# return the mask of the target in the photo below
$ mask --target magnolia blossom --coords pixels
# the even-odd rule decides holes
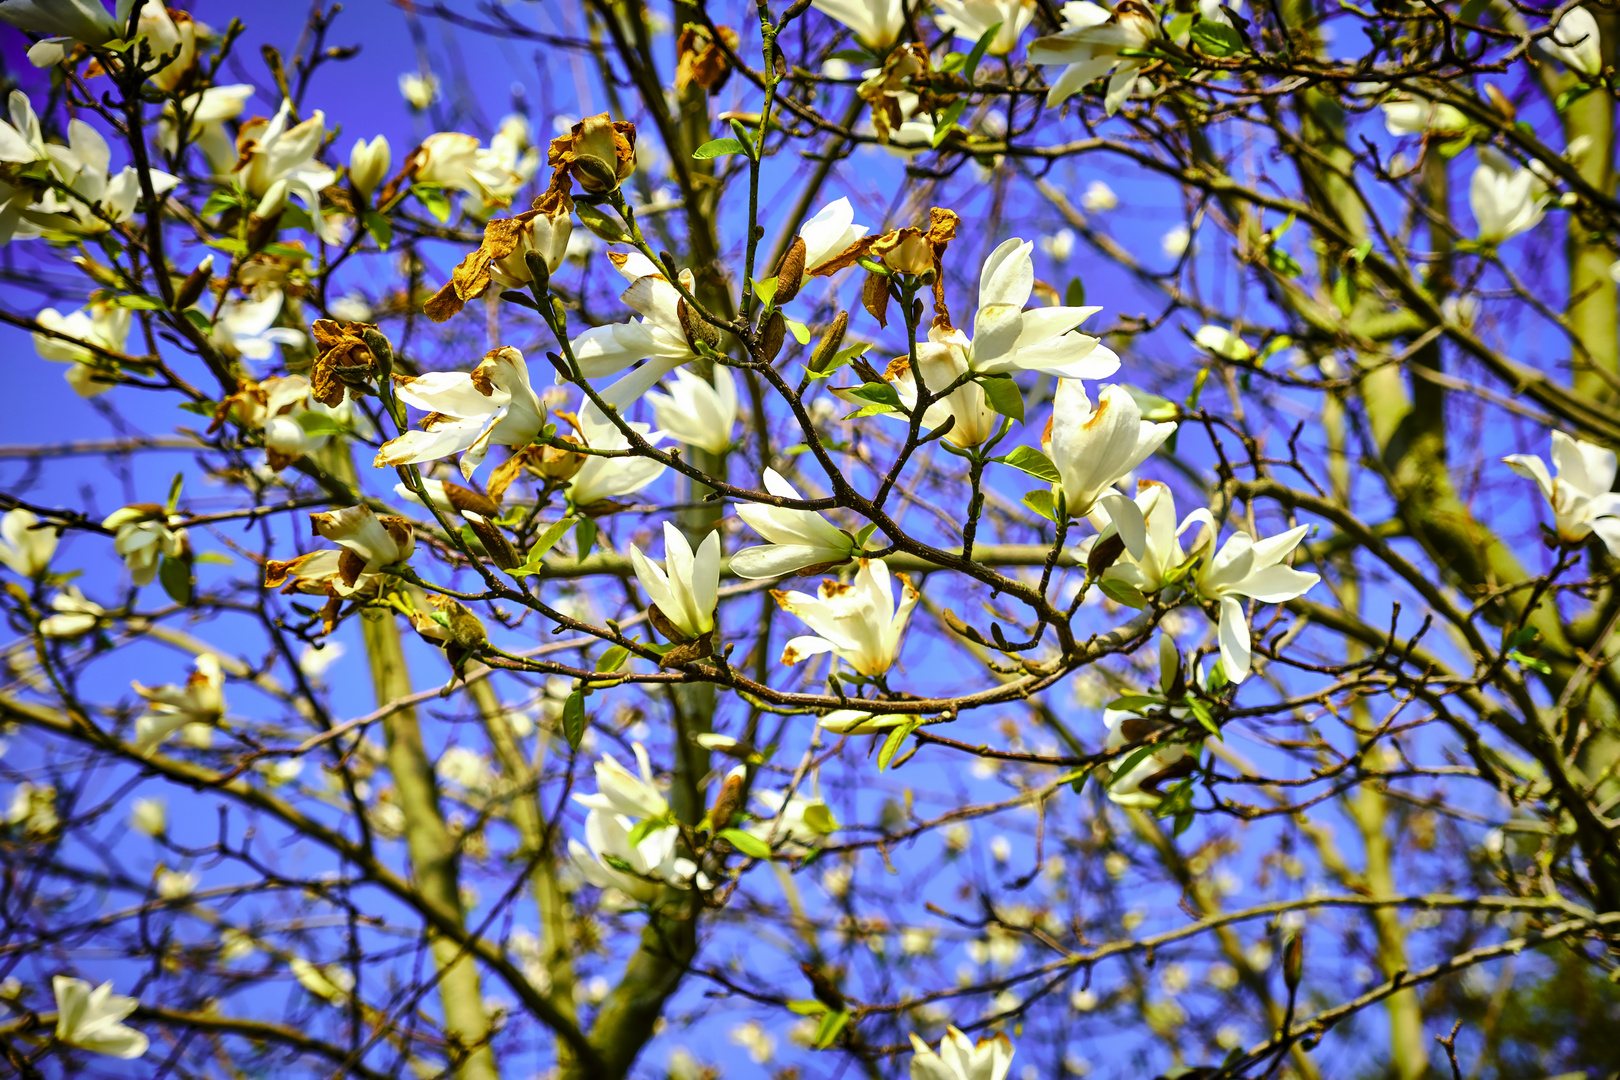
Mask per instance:
[[[509,205],[513,194],[526,182],[538,162],[538,158],[509,161],[508,149],[497,147],[483,148],[476,136],[460,132],[439,132],[428,136],[413,154],[412,175],[416,183],[461,191],[478,200],[486,209]],[[528,169],[527,176],[514,165]]]
[[[1015,237],[1000,244],[987,259],[981,271],[978,311],[975,316],[973,340],[968,347],[967,361],[973,371],[987,374],[1034,370],[1071,379],[1101,379],[1113,374],[1120,365],[1119,357],[1094,338],[1080,333],[1074,328],[1101,307],[1054,307],[1025,310],[1034,286],[1033,244]]]
[[[178,114],[172,101],[166,104],[159,120],[159,145],[170,154],[179,150],[180,120],[184,118],[188,143],[198,146],[209,166],[211,178],[221,180],[227,179],[239,161],[234,138],[225,123],[240,116],[255,89],[251,84],[230,84],[208,88],[181,99]]]
[[[1159,591],[1171,583],[1171,574],[1182,569],[1215,531],[1216,525],[1209,511],[1201,506],[1177,525],[1174,497],[1168,486],[1156,481],[1141,480],[1134,501],[1115,496],[1101,499],[1090,515],[1093,524],[1099,527],[1098,543],[1117,533],[1123,537],[1140,528],[1140,533],[1129,537],[1126,551],[1102,574],[1104,582],[1115,582],[1144,597]],[[1195,525],[1209,531],[1195,534],[1190,552],[1183,551],[1180,537]],[[1112,594],[1117,600],[1122,598],[1119,589]]]
[[[852,585],[825,578],[815,595],[798,592],[773,591],[772,596],[783,610],[794,615],[815,631],[817,636],[798,636],[787,642],[781,661],[790,666],[807,657],[830,651],[864,676],[875,677],[885,674],[894,664],[909,617],[920,596],[905,573],[897,575],[901,583],[901,598],[898,608],[894,601],[889,571],[882,559],[862,559]]]
[[[953,417],[955,421],[944,439],[961,447],[977,446],[994,436],[1003,420],[990,406],[982,384],[972,380],[931,402],[924,413],[922,425],[925,430],[935,430]],[[938,395],[969,370],[968,354],[972,344],[960,330],[943,328],[937,325],[930,327],[927,341],[916,346],[916,365],[930,394]],[[910,357],[897,357],[885,370],[884,377],[893,387],[905,411],[880,414],[908,424],[918,398],[917,382]],[[847,388],[834,388],[834,395],[859,406],[870,404]]]
[[[176,731],[189,724],[214,725],[225,715],[224,676],[217,655],[204,653],[197,657],[194,670],[184,685],[143,686],[139,681],[132,682],[132,687],[148,704],[148,710],[136,720],[136,744],[140,754],[150,753]]]
[[[754,799],[770,813],[770,817],[754,821],[745,830],[763,841],[786,844],[800,850],[817,845],[838,828],[834,814],[820,795],[818,787],[813,780],[811,794],[795,793],[790,797],[784,791],[762,791],[754,793]]]
[[[349,554],[339,558],[339,566],[347,585],[353,587],[361,574],[374,573],[383,567],[406,562],[414,551],[414,533],[409,520],[395,516],[377,517],[369,505],[359,504],[337,510],[310,514],[314,533],[341,546]]]
[[[1514,471],[1534,481],[1554,511],[1556,534],[1566,544],[1580,544],[1595,532],[1612,554],[1620,557],[1620,493],[1611,492],[1618,468],[1616,454],[1611,450],[1575,439],[1556,430],[1552,435],[1552,461],[1558,475],[1550,476],[1544,461],[1533,455],[1513,455],[1503,459]]]
[[[620,299],[644,317],[638,320],[589,328],[569,343],[584,378],[598,378],[619,372],[644,359],[650,361],[611,389],[621,407],[670,371],[697,357],[694,330],[700,336],[706,328],[689,309],[679,291],[667,280],[662,269],[641,253],[609,252],[609,260],[631,283]],[[682,269],[678,279],[689,295],[696,286],[690,269]]]
[[[400,74],[398,81],[400,92],[408,104],[415,110],[425,110],[440,97],[440,84],[437,76],[431,73],[408,72]]]
[[[163,834],[167,831],[166,801],[161,797],[152,797],[133,800],[129,825],[136,831],[146,835],[155,837]]]
[[[297,198],[308,211],[316,233],[325,243],[335,243],[339,239],[321,213],[319,192],[336,181],[336,173],[315,159],[326,138],[324,114],[317,109],[310,118],[295,124],[291,122],[292,102],[284,100],[274,117],[267,121],[260,119],[243,124],[238,140],[240,159],[235,171],[243,192],[260,200],[253,213],[259,218],[272,218],[281,211],[289,197]]]
[[[51,608],[55,613],[41,620],[40,629],[45,636],[55,638],[75,637],[93,630],[105,614],[105,609],[86,598],[76,586],[68,585],[54,595],[51,601]]]
[[[126,349],[132,314],[131,310],[112,304],[94,303],[65,315],[52,308],[43,309],[35,318],[41,327],[86,343],[83,347],[49,334],[34,332],[32,338],[36,353],[43,359],[72,365],[66,373],[66,380],[78,396],[87,398],[97,396],[113,388],[115,383],[94,378],[97,373],[116,373],[116,363],[96,352],[95,348],[122,354]]]
[[[640,774],[632,773],[609,754],[604,753],[594,767],[598,790],[595,794],[575,793],[572,799],[587,808],[625,816],[636,820],[664,818],[669,812],[669,804],[655,780],[647,752],[642,742],[633,742],[632,747]]]
[[[934,20],[941,30],[952,32],[959,38],[976,43],[993,25],[1001,24],[987,51],[988,55],[1005,56],[1012,52],[1023,32],[1033,20],[1036,8],[1034,0],[936,0],[938,11]]]
[[[1052,418],[1046,432],[1046,450],[1058,471],[1069,514],[1078,518],[1089,514],[1100,498],[1111,493],[1113,486],[1150,456],[1177,428],[1174,422],[1156,423],[1143,420],[1137,402],[1123,386],[1108,386],[1101,392],[1095,410],[1079,380],[1061,379],[1054,395]],[[1121,534],[1133,556],[1142,550],[1137,537],[1121,529]],[[1119,503],[1131,502],[1120,496]]]
[[[886,52],[899,38],[905,27],[905,7],[901,0],[812,0],[813,6],[824,14],[848,27],[863,45],[878,53]]]
[[[1469,192],[1470,205],[1479,227],[1479,238],[1483,241],[1501,243],[1532,228],[1542,220],[1549,198],[1547,182],[1532,169],[1518,166],[1502,152],[1490,146],[1480,146],[1477,151],[1479,163],[1471,178]]]
[[[1081,198],[1082,207],[1088,212],[1099,213],[1114,209],[1120,204],[1118,197],[1108,184],[1100,180],[1092,180],[1088,184]]]
[[[57,530],[48,527],[35,528],[41,521],[31,510],[20,507],[7,512],[0,520],[0,562],[21,577],[38,577],[45,574],[59,541]]]
[[[115,550],[124,560],[130,571],[134,584],[140,587],[149,583],[157,576],[161,558],[179,558],[186,550],[186,530],[173,528],[181,521],[178,517],[166,514],[161,507],[150,504],[135,504],[119,509],[102,521],[102,528],[115,530]]]
[[[1036,39],[1027,51],[1031,64],[1066,66],[1047,92],[1047,107],[1056,106],[1094,80],[1112,72],[1105,98],[1105,112],[1111,116],[1129,96],[1139,70],[1148,62],[1146,57],[1119,55],[1122,48],[1143,49],[1163,33],[1151,9],[1137,0],[1121,0],[1112,13],[1088,0],[1080,0],[1063,5],[1064,29],[1056,34]]]
[[[1398,98],[1382,103],[1386,129],[1391,136],[1418,135],[1428,131],[1449,132],[1460,131],[1469,126],[1469,119],[1454,106],[1417,98]]]
[[[854,210],[848,198],[842,197],[827,204],[803,224],[797,237],[804,242],[803,273],[809,275],[859,241],[869,232],[868,226],[853,224]]]
[[[1049,235],[1042,236],[1037,244],[1055,263],[1065,263],[1072,256],[1077,238],[1073,229],[1064,227]]]
[[[677,441],[718,454],[724,454],[731,446],[733,429],[737,418],[738,404],[735,380],[728,367],[716,364],[713,370],[714,384],[685,369],[678,369],[673,373],[676,381],[669,394],[650,392],[645,397],[651,403],[658,427]]]
[[[584,507],[636,492],[658,478],[667,469],[663,463],[652,458],[637,456],[609,457],[589,455],[573,476],[567,489],[570,501],[577,507]],[[591,402],[579,411],[579,429],[584,445],[592,449],[613,451],[630,449],[630,442],[626,435]],[[627,423],[628,428],[653,446],[663,439],[664,433],[654,431],[645,423]]]
[[[731,570],[741,578],[754,579],[777,577],[809,569],[829,567],[849,560],[859,548],[852,536],[834,525],[816,511],[778,507],[760,503],[738,503],[737,515],[769,543],[741,549],[732,556]],[[775,497],[802,501],[803,497],[775,470],[766,468],[763,478],[766,491]]]
[[[1575,71],[1588,76],[1598,76],[1603,66],[1600,29],[1595,18],[1586,7],[1574,7],[1566,12],[1552,33],[1538,42],[1541,51]]]
[[[718,532],[709,532],[694,554],[684,535],[668,520],[664,524],[665,558],[663,566],[651,561],[635,546],[630,547],[630,559],[638,580],[661,616],[654,625],[663,633],[667,624],[687,640],[697,640],[715,629],[720,556],[720,537]]]
[[[69,144],[42,144],[53,174],[68,193],[54,188],[45,192],[27,214],[32,220],[32,231],[19,224],[16,235],[45,235],[58,238],[93,236],[131,218],[141,194],[139,174],[133,166],[127,166],[115,174],[110,172],[111,148],[99,132],[83,121],[75,118],[68,123]],[[26,98],[14,93],[11,100],[13,121],[22,120],[13,131],[28,130],[31,138],[39,128]],[[149,172],[155,195],[162,196],[178,183],[178,178],[157,170]],[[9,151],[2,156],[14,157]]]
[[[1183,743],[1166,741],[1156,745],[1154,750],[1131,767],[1128,772],[1117,774],[1111,779],[1107,789],[1109,799],[1119,805],[1134,807],[1155,807],[1161,802],[1162,796],[1153,790],[1157,781],[1166,771],[1174,768],[1188,756],[1188,746]],[[1105,746],[1106,751],[1119,751],[1172,726],[1169,720],[1144,718],[1122,710],[1104,709],[1104,721],[1108,730]],[[1169,710],[1178,719],[1188,711],[1184,708]],[[1118,764],[1123,765],[1129,753],[1118,758]]]
[[[540,164],[539,150],[532,145],[531,131],[528,119],[519,114],[510,114],[503,118],[487,147],[479,151],[473,176],[479,187],[480,206],[468,206],[469,213],[481,219],[488,217],[498,209],[509,206],[515,193],[533,178]],[[561,249],[566,246],[567,234],[562,233],[557,259],[561,259]]]
[[[492,350],[472,372],[431,372],[416,377],[397,377],[395,391],[400,400],[429,414],[422,430],[407,432],[380,447],[374,463],[378,467],[420,463],[459,454],[462,476],[470,478],[494,444],[520,448],[527,446],[545,429],[546,409],[530,383],[528,367],[520,350],[508,346]]]
[[[571,839],[569,845],[570,855],[584,879],[601,888],[612,888],[639,903],[649,904],[657,900],[663,887],[688,888],[696,872],[694,863],[675,854],[679,831],[671,827],[654,830],[635,845],[630,844],[630,833],[635,826],[633,819],[594,808],[587,816],[585,827],[586,845]]]
[[[249,359],[264,360],[272,356],[276,345],[300,346],[307,338],[301,330],[273,325],[280,314],[285,297],[278,288],[259,287],[246,296],[227,301],[222,305],[211,335],[212,340],[226,351]]]
[[[386,178],[391,164],[391,148],[385,136],[379,135],[369,142],[363,139],[357,140],[351,150],[349,168],[350,183],[363,197],[369,200],[372,193]]]
[[[1309,526],[1302,525],[1270,539],[1256,539],[1243,532],[1233,534],[1212,557],[1206,557],[1195,574],[1194,587],[1202,598],[1220,604],[1218,635],[1223,670],[1229,682],[1241,682],[1250,672],[1251,657],[1249,625],[1241,596],[1265,603],[1280,603],[1300,597],[1321,579],[1317,574],[1299,571],[1281,563],[1304,538]],[[1213,546],[1214,533],[1208,533],[1206,547]]]
[[[57,1021],[54,1034],[57,1041],[92,1052],[122,1059],[135,1059],[145,1054],[150,1043],[146,1035],[121,1023],[140,1005],[138,999],[114,994],[110,981],[93,988],[89,982],[61,975],[53,976],[52,986],[57,1008]],[[1,9],[21,5],[5,4]]]
[[[1185,224],[1174,227],[1162,235],[1160,247],[1163,253],[1173,258],[1178,258],[1185,254],[1191,245],[1192,237],[1190,229]]]
[[[953,1026],[948,1027],[937,1054],[914,1032],[910,1037],[915,1051],[910,1068],[910,1080],[1005,1080],[1009,1072],[1014,1049],[1009,1039],[1000,1033],[976,1043],[968,1036]]]

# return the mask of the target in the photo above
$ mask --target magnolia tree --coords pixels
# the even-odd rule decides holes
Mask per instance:
[[[1620,446],[1614,1],[1373,4],[1006,0],[374,5],[364,14],[210,5],[214,25],[154,0],[0,0],[14,87],[0,132],[0,217],[13,441],[0,464],[6,631],[0,703],[0,1050],[10,1076],[831,1077],[1533,1077],[1620,1065],[1620,637]],[[507,118],[487,121],[491,79],[519,80]]]

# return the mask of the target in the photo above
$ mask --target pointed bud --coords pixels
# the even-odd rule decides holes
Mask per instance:
[[[717,348],[720,342],[720,330],[690,308],[685,299],[680,299],[677,306],[677,313],[688,342],[695,351],[699,351],[699,342],[712,349]]]
[[[803,279],[807,247],[802,236],[797,236],[777,267],[777,286],[774,302],[779,305],[791,301],[799,292]]]
[[[726,777],[721,789],[710,810],[710,820],[713,827],[717,831],[728,827],[734,816],[741,807],[746,769],[742,766],[736,766]]]
[[[1182,659],[1179,649],[1169,635],[1161,633],[1159,644],[1160,686],[1166,698],[1173,701],[1184,697],[1186,693]]]
[[[497,567],[504,570],[511,569],[521,565],[523,561],[497,525],[482,515],[472,512],[466,512],[463,516],[470,528],[477,537]]]
[[[369,202],[372,194],[387,174],[391,165],[391,150],[386,137],[379,135],[368,144],[365,140],[357,140],[351,151],[349,170],[350,183],[365,202]]]
[[[812,354],[807,366],[811,372],[819,373],[825,370],[837,353],[842,343],[849,324],[849,311],[840,309],[833,323],[828,329]]]
[[[199,300],[209,283],[213,259],[213,255],[206,255],[185,279],[176,295],[173,307],[174,311],[182,311],[191,307]]]
[[[785,318],[780,310],[774,310],[762,330],[760,349],[762,356],[767,362],[774,361],[781,350],[784,343],[786,330]]]
[[[1291,993],[1297,990],[1302,976],[1303,954],[1303,931],[1295,931],[1289,937],[1284,947],[1284,956],[1283,971],[1285,983]]]

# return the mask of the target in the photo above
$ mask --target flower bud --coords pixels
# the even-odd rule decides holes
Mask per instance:
[[[549,165],[566,172],[586,192],[599,195],[613,192],[633,173],[635,166],[635,126],[627,121],[611,121],[609,114],[604,112],[575,124],[570,134],[553,139],[550,149]]]
[[[777,267],[777,287],[773,302],[779,305],[791,301],[799,292],[804,275],[807,246],[803,236],[797,236]]]
[[[372,194],[387,175],[391,164],[391,149],[385,136],[379,135],[368,144],[365,140],[357,140],[351,151],[349,169],[349,181],[364,201],[369,202]]]
[[[849,324],[849,314],[847,310],[840,310],[833,323],[828,329],[812,354],[807,365],[810,371],[818,374],[826,369],[837,353],[842,343]]]
[[[549,480],[564,481],[572,479],[584,465],[588,455],[547,445],[540,448],[537,470],[541,476]],[[579,439],[570,435],[559,435],[557,441],[579,446]]]
[[[700,343],[712,349],[717,348],[720,342],[720,329],[692,309],[683,297],[677,304],[677,314],[687,340],[695,351],[700,351],[699,347]]]
[[[211,254],[204,257],[197,266],[185,279],[176,295],[173,307],[174,311],[183,311],[197,303],[209,283],[213,258]]]
[[[1284,947],[1283,971],[1285,983],[1291,993],[1297,990],[1301,980],[1303,959],[1303,931],[1295,931],[1289,937]]]
[[[743,787],[746,770],[743,766],[736,766],[727,776],[709,814],[712,826],[716,831],[728,827],[732,819],[741,807],[743,796]]]
[[[1186,696],[1186,687],[1182,658],[1178,647],[1169,635],[1161,633],[1159,644],[1160,686],[1167,699],[1176,700]]]
[[[774,310],[762,330],[760,350],[763,358],[767,361],[774,361],[784,344],[786,331],[785,318],[780,310]]]
[[[523,559],[516,551],[497,525],[482,515],[469,511],[463,515],[469,527],[479,540],[497,567],[506,571],[522,565]]]

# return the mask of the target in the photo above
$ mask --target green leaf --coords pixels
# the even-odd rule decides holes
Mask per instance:
[[[991,459],[1011,466],[1049,483],[1057,483],[1060,479],[1060,475],[1054,464],[1043,452],[1030,447],[1020,446],[1005,455]]]
[[[112,303],[116,306],[127,309],[136,310],[154,310],[158,311],[167,310],[166,305],[158,298],[142,294],[127,294],[113,298]]]
[[[903,411],[903,406],[896,390],[889,382],[870,382],[850,389],[848,393],[852,396],[871,403],[886,406],[895,411]]]
[[[773,276],[753,283],[755,295],[762,304],[769,306],[774,299],[778,288],[779,279]]]
[[[993,411],[1022,423],[1025,415],[1023,398],[1017,385],[1010,376],[984,376],[978,380],[985,393],[987,402]]]
[[[842,60],[852,64],[864,64],[870,67],[875,58],[867,51],[857,48],[838,50],[831,54],[829,58]]]
[[[876,523],[868,523],[859,530],[856,535],[856,544],[857,548],[864,548],[866,543],[877,527]]]
[[[1534,670],[1544,675],[1552,675],[1552,668],[1546,661],[1526,654],[1516,649],[1508,653],[1509,658],[1515,661],[1523,667]]]
[[[964,66],[963,73],[964,77],[971,85],[974,81],[977,67],[990,46],[1001,29],[1002,23],[998,22],[990,26],[979,38],[969,54]]]
[[[1207,703],[1200,698],[1188,697],[1187,703],[1189,710],[1202,726],[1212,734],[1224,741],[1224,737]]]
[[[697,160],[708,160],[723,156],[738,154],[748,155],[748,149],[742,141],[732,138],[719,138],[707,142],[696,149],[692,155]]]
[[[582,742],[586,727],[586,722],[583,709],[584,693],[580,690],[574,690],[565,701],[561,718],[564,734],[571,748],[577,750]]]
[[[1040,516],[1056,523],[1057,517],[1054,498],[1051,489],[1042,489],[1026,493],[1021,500],[1024,505]]]
[[[804,809],[802,818],[806,826],[816,833],[823,835],[829,835],[837,830],[838,824],[831,810],[823,803],[813,803]]]
[[[367,210],[364,215],[365,228],[380,249],[385,251],[390,247],[393,235],[393,227],[387,217],[374,210]]]
[[[904,741],[918,726],[915,720],[891,729],[880,749],[878,756],[878,766],[880,771],[887,768]]]
[[[1104,594],[1117,603],[1139,610],[1145,608],[1149,602],[1143,593],[1135,587],[1125,582],[1113,579],[1104,578],[1098,582],[1098,587]]]
[[[1275,246],[1271,246],[1266,249],[1266,258],[1268,266],[1275,272],[1287,277],[1300,277],[1303,273],[1303,268],[1287,251]]]
[[[576,202],[575,212],[580,221],[593,233],[605,241],[611,243],[620,243],[627,242],[628,238],[620,225],[596,207],[584,202]]]
[[[1119,764],[1113,767],[1113,774],[1107,785],[1110,789],[1130,774],[1139,764],[1161,748],[1159,745],[1146,745],[1138,748],[1130,754]]]
[[[830,1010],[822,1015],[814,1037],[813,1044],[815,1049],[824,1049],[831,1046],[849,1022],[851,1014],[845,1010]]]
[[[740,829],[730,828],[721,830],[716,837],[725,840],[743,855],[760,860],[769,860],[771,856],[770,848],[759,838]]]
[[[934,134],[931,140],[932,147],[938,148],[952,132],[965,109],[968,103],[967,98],[963,97],[958,99],[950,105],[937,117]]]
[[[565,518],[548,526],[527,552],[523,565],[508,571],[514,578],[520,578],[541,572],[543,568],[543,558],[561,539],[575,523],[572,518]]]
[[[162,560],[159,572],[159,580],[165,592],[175,602],[182,605],[189,605],[192,601],[194,581],[192,574],[192,568],[188,560],[166,556]]]
[[[586,517],[580,519],[575,529],[576,561],[581,563],[589,553],[595,542],[598,530],[594,520]]]
[[[233,565],[234,561],[230,555],[222,552],[209,551],[200,553],[194,556],[193,563],[217,565]]]
[[[308,437],[316,437],[337,435],[344,431],[344,426],[334,417],[329,414],[313,410],[309,410],[296,415],[295,421]]]
[[[451,205],[448,197],[439,187],[419,184],[413,187],[412,192],[433,217],[442,223],[448,222],[451,212]]]
[[[1124,694],[1105,705],[1106,710],[1126,711],[1136,713],[1146,709],[1163,707],[1164,703],[1160,698],[1154,696],[1141,694]]]
[[[1065,292],[1064,305],[1070,307],[1081,307],[1085,306],[1086,291],[1082,279],[1077,276],[1072,278]]]
[[[246,254],[246,244],[240,240],[232,238],[219,237],[221,238],[211,238],[204,241],[206,246],[234,255]]]
[[[599,673],[612,673],[618,671],[630,656],[630,650],[622,645],[614,645],[605,651],[596,663],[595,670]]]
[[[200,215],[206,217],[243,205],[242,200],[234,188],[219,188],[212,192],[199,211]]]
[[[166,513],[173,514],[176,510],[183,486],[184,474],[178,471],[173,478],[167,496],[165,506]]]
[[[188,308],[182,313],[188,322],[201,332],[206,333],[211,332],[212,324],[207,315],[196,308]],[[212,415],[211,409],[208,415]]]
[[[735,116],[729,119],[729,124],[737,139],[742,143],[750,157],[754,156],[759,141],[753,131]],[[763,138],[763,132],[761,132],[759,138]]]
[[[1240,35],[1231,27],[1219,21],[1208,19],[1200,19],[1192,28],[1189,34],[1189,44],[1194,45],[1206,55],[1218,58],[1230,56],[1244,50],[1244,44]]]
[[[787,1000],[786,1004],[790,1011],[798,1015],[811,1016],[818,1016],[828,1011],[828,1007],[818,1000],[812,999]]]
[[[809,343],[811,335],[810,329],[804,324],[788,318],[784,318],[784,323],[787,329],[800,344],[804,345]]]
[[[824,379],[862,355],[872,347],[870,343],[858,343],[839,350],[822,371],[809,373],[811,378],[818,379]]]

